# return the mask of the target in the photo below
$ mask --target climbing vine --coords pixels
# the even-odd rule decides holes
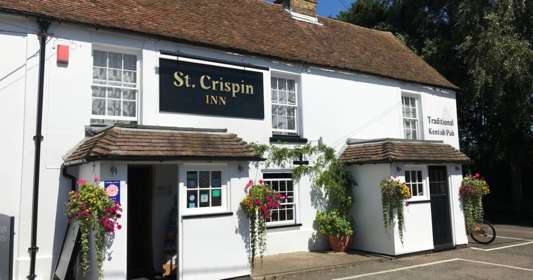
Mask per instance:
[[[397,178],[391,177],[391,178],[382,180],[380,183],[382,197],[383,219],[385,228],[388,228],[394,224],[395,216],[397,219],[398,228],[401,242],[403,243],[404,229],[404,216],[403,209],[405,200],[410,198],[411,194],[408,186]]]
[[[350,173],[346,170],[345,166],[341,160],[337,158],[335,149],[321,143],[315,144],[308,143],[308,144],[296,146],[278,145],[266,145],[254,144],[252,145],[257,153],[266,159],[266,166],[288,167],[292,167],[292,175],[294,180],[298,181],[304,176],[310,176],[313,186],[319,188],[324,191],[325,198],[325,205],[322,205],[323,210],[328,211],[335,210],[345,217],[349,217],[352,203],[352,191],[351,193],[352,179]],[[310,161],[305,164],[299,164],[295,165],[294,161],[300,159],[307,159]]]
[[[465,220],[466,228],[468,233],[472,232],[474,228],[476,223],[481,222],[483,219],[484,214],[482,200],[483,196],[490,193],[490,189],[488,184],[485,180],[480,177],[479,173],[476,173],[474,176],[468,175],[464,177],[460,189],[460,195],[462,203]]]
[[[69,193],[69,200],[67,206],[66,214],[70,222],[77,221],[80,225],[80,244],[81,268],[84,276],[90,267],[89,255],[90,245],[90,234],[92,233],[95,239],[96,265],[99,279],[103,279],[103,264],[105,257],[105,248],[107,238],[113,235],[115,231],[121,229],[121,225],[118,224],[118,220],[121,216],[121,206],[110,199],[104,189],[97,185],[99,179],[95,178],[95,184],[88,183],[82,179],[78,180],[79,191],[73,191]]]

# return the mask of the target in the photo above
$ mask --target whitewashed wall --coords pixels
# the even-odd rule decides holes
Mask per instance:
[[[300,80],[301,124],[303,136],[314,142],[323,136],[325,143],[340,149],[347,138],[368,139],[382,137],[402,137],[401,114],[401,92],[406,90],[421,97],[424,114],[430,113],[436,116],[456,118],[455,97],[453,93],[422,86],[359,74],[339,72],[320,68],[292,64],[250,56],[245,56],[125,34],[74,25],[53,23],[49,31],[51,37],[47,45],[43,131],[44,136],[41,171],[41,192],[39,210],[39,226],[37,272],[40,279],[48,279],[60,249],[66,225],[63,209],[70,183],[60,175],[61,158],[84,137],[84,126],[89,124],[91,109],[92,47],[109,47],[137,52],[141,60],[141,83],[139,123],[147,125],[211,128],[225,128],[250,142],[267,143],[271,134],[270,73],[264,72],[265,120],[259,120],[162,113],[158,113],[158,80],[156,72],[160,50],[174,51],[179,50],[184,53],[253,64],[270,67],[271,72],[295,76]],[[33,56],[38,50],[37,25],[33,19],[0,14],[0,25],[0,33],[1,56],[0,78],[21,66],[14,74],[0,81],[0,115],[4,121],[0,122],[0,128],[8,133],[0,141],[0,170],[7,183],[3,189],[5,194],[0,199],[0,212],[16,215],[15,279],[24,279],[28,271],[29,260],[27,252],[30,242],[31,203],[34,149],[32,139],[35,129],[35,121],[37,85],[37,56]],[[269,233],[269,254],[291,251],[305,251],[313,248],[308,241],[313,237],[313,222],[315,210],[309,200],[311,189],[309,184],[301,183],[300,188],[299,218],[302,224],[301,229],[273,230]],[[55,48],[60,43],[70,47],[70,60],[68,66],[56,66]],[[110,267],[114,267],[110,273],[119,280],[125,275],[117,266],[125,264],[125,259],[115,259]],[[424,135],[426,139],[438,139],[458,147],[458,137],[441,137]],[[244,193],[237,191],[231,201],[240,201]],[[233,231],[237,220],[233,217],[226,222]],[[454,224],[460,228],[462,217],[457,217]],[[197,227],[206,226],[203,221],[198,221]],[[454,175],[455,180],[460,180],[460,175]],[[120,173],[120,179],[125,180],[124,174]]]

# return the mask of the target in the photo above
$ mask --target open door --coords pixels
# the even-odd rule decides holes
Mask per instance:
[[[429,166],[429,180],[431,200],[432,223],[433,229],[434,250],[443,250],[453,248],[451,221],[448,175],[446,166]]]
[[[153,174],[151,166],[134,166],[128,166],[128,202],[127,209],[128,213],[127,238],[127,278],[130,279],[145,277],[150,278],[156,274],[153,265],[152,226],[152,194]]]

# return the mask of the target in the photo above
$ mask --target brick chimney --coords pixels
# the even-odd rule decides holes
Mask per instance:
[[[317,5],[317,0],[282,0],[277,2],[283,2],[283,5],[293,13],[295,13],[314,18],[316,18],[317,14],[316,15]]]

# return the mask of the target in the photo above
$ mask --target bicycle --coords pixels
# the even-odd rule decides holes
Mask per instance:
[[[489,244],[493,242],[495,240],[496,236],[496,231],[493,225],[491,224],[487,221],[482,221],[484,222],[476,223],[474,227],[474,228],[470,233],[470,235],[475,242],[482,244]]]

